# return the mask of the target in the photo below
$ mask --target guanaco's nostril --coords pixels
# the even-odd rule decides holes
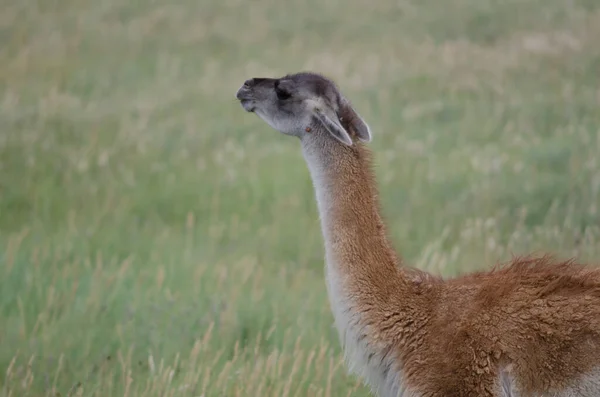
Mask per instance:
[[[255,79],[249,79],[245,81],[244,84],[245,87],[249,87],[253,84],[254,80]]]

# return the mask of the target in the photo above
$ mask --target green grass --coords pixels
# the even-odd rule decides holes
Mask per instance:
[[[371,126],[382,200],[394,243],[409,263],[446,277],[489,266],[517,254],[546,251],[587,262],[600,259],[600,6],[595,0],[552,0],[348,1],[334,0],[301,2],[257,1],[74,0],[6,2],[0,21],[0,396],[368,396],[368,390],[346,373],[328,305],[323,277],[323,249],[311,183],[296,140],[281,136],[235,103],[234,92],[246,78],[311,69],[333,77]]]

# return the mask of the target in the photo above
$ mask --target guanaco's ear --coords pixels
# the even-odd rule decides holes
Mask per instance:
[[[356,135],[360,141],[365,142],[371,142],[372,137],[369,126],[367,124],[360,116],[352,106],[349,101],[342,97],[339,115],[341,122]]]
[[[349,146],[353,144],[352,140],[349,134],[339,122],[334,114],[330,115],[331,111],[326,111],[319,108],[313,108],[313,114],[318,121],[323,125],[332,136],[341,142]]]

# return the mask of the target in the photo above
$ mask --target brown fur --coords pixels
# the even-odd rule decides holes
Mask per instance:
[[[344,274],[348,277],[345,286],[354,303],[353,309],[360,313],[364,332],[361,337],[395,357],[401,365],[407,387],[423,396],[498,396],[500,374],[504,372],[514,379],[522,395],[559,391],[576,381],[578,377],[600,367],[600,270],[579,265],[571,261],[561,262],[546,256],[538,258],[517,258],[488,272],[481,272],[446,281],[415,269],[397,266],[400,262],[388,241],[379,209],[375,179],[371,170],[370,152],[359,143],[349,147],[331,143],[331,167],[339,170],[334,188],[336,200],[332,234],[337,242],[335,254]]]
[[[548,256],[518,258],[489,270],[446,280],[404,265],[390,244],[380,212],[377,188],[371,165],[371,153],[361,142],[370,141],[370,131],[358,114],[330,80],[313,73],[300,73],[279,79],[255,78],[247,81],[235,94],[246,111],[255,112],[275,129],[299,138],[314,182],[325,242],[327,283],[333,313],[349,364],[383,397],[402,395],[410,397],[532,396],[543,397],[580,397],[600,394],[600,269],[582,266],[572,261],[557,261]]]

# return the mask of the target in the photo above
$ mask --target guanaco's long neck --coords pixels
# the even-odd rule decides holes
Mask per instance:
[[[350,285],[357,283],[362,285],[361,291],[380,292],[382,297],[400,284],[401,273],[397,267],[398,259],[386,235],[385,226],[380,213],[376,184],[371,167],[371,155],[367,148],[358,143],[352,146],[345,146],[322,134],[316,133],[312,136],[302,140],[303,153],[314,184],[325,245],[327,266],[333,266]]]

